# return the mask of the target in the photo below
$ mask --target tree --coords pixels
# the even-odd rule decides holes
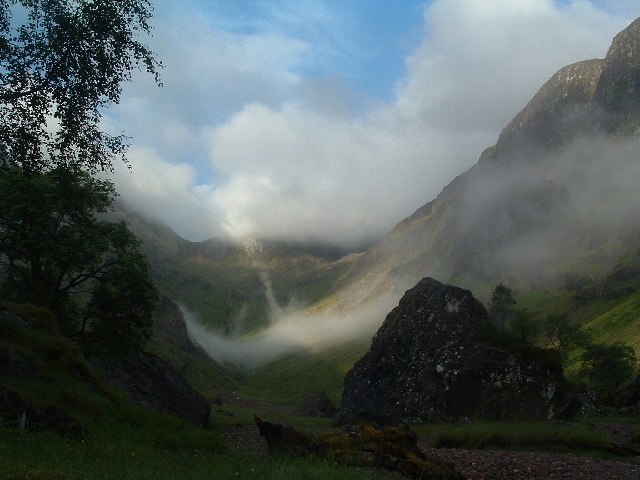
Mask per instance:
[[[60,167],[38,174],[26,173],[22,168],[6,168],[0,178],[0,286],[5,297],[18,301],[25,301],[54,310],[60,319],[75,320],[62,326],[78,333],[103,332],[106,343],[114,345],[105,332],[117,333],[123,345],[140,346],[149,335],[156,293],[149,276],[149,265],[139,250],[139,243],[123,221],[113,222],[97,219],[96,214],[106,212],[114,200],[115,192],[110,182],[94,178],[86,172]]]
[[[551,347],[559,351],[562,356],[563,363],[566,363],[567,358],[570,351],[576,348],[586,348],[590,346],[591,340],[589,333],[585,332],[580,325],[571,323],[567,315],[557,314],[551,314],[547,316],[545,323],[545,330]]]
[[[580,375],[595,392],[601,401],[610,402],[619,391],[622,386],[629,380],[635,372],[635,367],[637,362],[633,348],[617,343],[609,345],[592,345],[581,355],[582,363]]]
[[[510,331],[520,342],[531,345],[535,344],[536,339],[540,333],[540,328],[538,322],[525,310],[517,310],[515,314],[510,327]]]
[[[157,293],[149,275],[149,265],[146,258],[137,250],[138,242],[123,224],[118,224],[119,234],[116,244],[117,250],[108,260],[112,265],[94,283],[87,306],[84,312],[80,332],[84,334],[88,330],[94,343],[111,351],[124,351],[141,348],[152,333],[152,313],[157,300]]]
[[[514,306],[516,302],[513,298],[512,290],[500,283],[495,288],[492,294],[489,312],[489,317],[500,333],[504,333],[506,328],[513,319],[515,314]]]
[[[159,64],[148,47],[138,40],[138,34],[149,34],[152,8],[150,0],[1,0],[0,5],[0,166],[19,166],[32,173],[59,166],[82,167],[93,172],[112,168],[114,159],[126,151],[126,137],[110,135],[100,131],[101,109],[120,100],[121,82],[130,80],[133,69],[145,69],[158,80]]]

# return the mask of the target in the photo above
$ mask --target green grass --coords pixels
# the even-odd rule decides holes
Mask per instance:
[[[368,345],[360,342],[351,342],[330,350],[314,354],[308,353],[301,353],[288,355],[256,369],[250,372],[244,382],[245,386],[240,389],[241,395],[270,402],[294,405],[299,404],[303,396],[310,391],[319,390],[324,391],[336,405],[340,400],[343,388],[344,377],[358,359],[366,352]]]
[[[554,290],[550,291],[533,290],[521,293],[516,292],[517,308],[521,308],[525,309],[531,314],[541,321],[549,314],[559,314],[568,313],[572,311],[574,307],[573,292],[568,290]]]
[[[326,418],[299,417],[282,411],[282,409],[268,405],[252,407],[245,407],[226,405],[219,406],[213,405],[210,418],[210,424],[216,427],[222,427],[248,425],[255,425],[255,421],[254,416],[257,414],[264,419],[274,423],[283,423],[307,432],[315,432],[326,429],[332,426],[332,419]]]
[[[585,323],[585,327],[591,330],[597,343],[611,343],[615,341],[619,341],[633,347],[638,355],[640,352],[640,290],[625,297],[619,301],[610,302],[606,302],[606,310]]]
[[[417,426],[415,430],[420,434],[430,438],[434,447],[453,448],[492,449],[586,453],[606,456],[611,442],[603,435],[590,429],[587,423],[580,422],[568,424],[561,424],[550,422],[522,421],[524,422],[477,422],[467,425],[430,424]]]
[[[91,429],[89,438],[83,441],[65,439],[49,433],[27,433],[23,431],[0,429],[0,478],[18,480],[173,480],[192,479],[196,480],[253,479],[293,480],[301,478],[323,480],[357,480],[374,477],[369,473],[335,465],[316,459],[305,459],[252,456],[228,450],[213,431],[198,429],[170,417],[149,413],[142,413],[128,423],[120,421],[96,422]]]

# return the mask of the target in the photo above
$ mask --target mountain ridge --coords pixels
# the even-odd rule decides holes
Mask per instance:
[[[496,231],[505,227],[488,218],[489,227],[475,224],[461,209],[471,207],[478,209],[468,197],[485,187],[479,177],[504,176],[504,168],[508,168],[523,181],[503,195],[505,205],[489,204],[495,211],[490,215],[504,215],[506,224],[519,214],[528,215],[535,208],[523,208],[524,212],[508,211],[510,203],[530,204],[544,206],[545,197],[562,197],[566,184],[553,178],[533,186],[527,193],[527,175],[536,174],[542,179],[551,176],[551,170],[543,170],[564,161],[561,152],[582,141],[595,152],[599,142],[617,145],[633,140],[638,132],[629,126],[640,123],[640,67],[640,17],[615,37],[605,59],[584,60],[561,68],[543,85],[527,104],[499,134],[496,144],[483,152],[477,163],[445,186],[438,196],[398,223],[384,239],[374,245],[354,263],[346,285],[360,283],[374,271],[390,284],[399,284],[398,293],[427,274],[446,281],[457,281],[466,287],[477,287],[479,282],[464,274],[465,269],[476,268],[478,275],[491,278],[496,284],[510,276],[489,271],[486,265],[469,265],[469,259],[481,259],[478,249],[467,243],[472,235],[476,244],[493,245],[502,241]],[[527,171],[526,164],[548,162],[538,171]],[[411,278],[407,281],[400,281],[401,271]],[[625,100],[623,109],[618,108],[620,96]],[[525,164],[523,173],[517,171],[517,164]],[[612,96],[616,89],[623,89],[623,94]],[[594,138],[593,146],[587,142]]]

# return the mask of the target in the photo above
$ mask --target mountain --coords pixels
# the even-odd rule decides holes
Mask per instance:
[[[606,343],[619,340],[640,350],[640,285],[638,253],[640,246],[640,225],[637,221],[640,203],[640,18],[615,37],[605,58],[582,61],[560,69],[539,90],[530,101],[499,134],[496,144],[483,151],[475,165],[457,177],[434,199],[400,222],[385,238],[351,260],[345,273],[340,275],[318,307],[342,320],[345,333],[353,320],[351,313],[378,302],[375,319],[365,320],[377,328],[405,291],[427,276],[472,290],[477,297],[487,302],[495,285],[501,282],[514,289],[519,306],[528,309],[538,320],[550,313],[565,313],[594,332],[594,341]],[[341,386],[326,386],[329,378],[339,378],[335,368],[329,376],[325,365],[334,359],[337,366],[364,353],[371,336],[361,332],[357,339],[344,334],[345,344],[324,351],[315,363],[309,354],[283,358],[258,369],[260,384],[281,384],[283,372],[295,372],[297,388],[327,388],[334,396]]]
[[[248,382],[263,392],[277,385],[287,385],[277,396],[286,396],[294,383],[296,392],[324,388],[336,399],[343,374],[366,348],[372,334],[405,291],[427,276],[471,290],[485,302],[496,283],[502,282],[515,290],[519,304],[541,317],[547,313],[570,313],[575,320],[598,328],[600,342],[620,337],[633,346],[640,345],[639,286],[632,276],[616,275],[636,265],[640,236],[637,214],[640,208],[640,33],[640,18],[615,37],[605,58],[586,60],[562,68],[550,78],[499,135],[496,144],[486,149],[474,166],[453,180],[437,197],[400,222],[387,236],[363,253],[346,255],[338,250],[280,242],[247,242],[239,244],[221,240],[189,242],[168,229],[133,214],[125,214],[151,261],[155,281],[163,293],[190,310],[222,336],[234,340],[224,346],[248,354],[267,346],[276,349],[306,328],[306,337],[280,358],[249,373]],[[307,316],[290,318],[290,328],[273,329],[279,317],[293,311]],[[323,337],[322,354],[313,342]]]
[[[188,241],[167,227],[129,211],[124,206],[112,214],[118,218],[124,218],[141,242],[142,250],[150,260],[154,281],[162,293],[197,314],[200,320],[224,334],[236,336],[255,331],[268,324],[275,310],[293,303],[300,306],[314,303],[327,296],[330,288],[347,270],[357,255],[346,255],[345,251],[336,247],[321,245],[303,245],[290,242],[260,241],[235,242],[218,239],[195,242]]]
[[[355,296],[365,303],[383,290],[394,289],[398,295],[427,275],[474,290],[485,299],[490,288],[501,281],[524,291],[564,288],[578,288],[598,275],[606,275],[619,260],[640,244],[640,227],[637,223],[637,213],[640,209],[640,161],[640,18],[614,38],[605,59],[586,60],[562,68],[545,83],[520,113],[502,130],[495,145],[486,149],[473,167],[456,178],[433,200],[402,221],[380,242],[356,259],[335,297],[337,304]]]

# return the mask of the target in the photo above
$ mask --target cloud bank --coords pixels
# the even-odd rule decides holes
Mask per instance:
[[[340,75],[313,75],[313,62],[330,55],[329,49],[346,48],[339,64],[358,54],[358,48],[346,44],[345,35],[333,42],[315,43],[296,35],[296,29],[278,30],[278,26],[300,12],[280,7],[288,2],[274,2],[274,11],[266,25],[254,25],[247,31],[205,18],[196,20],[195,13],[168,8],[159,10],[153,47],[165,64],[163,90],[153,88],[148,79],[132,83],[109,119],[110,129],[124,128],[136,141],[129,156],[134,172],[118,167],[115,176],[116,185],[128,207],[163,221],[191,240],[220,236],[326,242],[349,247],[379,237],[419,206],[434,198],[444,185],[476,161],[482,149],[494,143],[498,133],[558,68],[582,59],[604,56],[612,36],[632,21],[627,12],[610,13],[587,1],[519,0],[437,0],[425,6],[423,40],[405,60],[406,72],[396,85],[391,102],[380,102],[353,91],[348,78]],[[345,28],[324,2],[317,1],[301,26],[325,25],[318,38],[331,38],[326,26]]]

